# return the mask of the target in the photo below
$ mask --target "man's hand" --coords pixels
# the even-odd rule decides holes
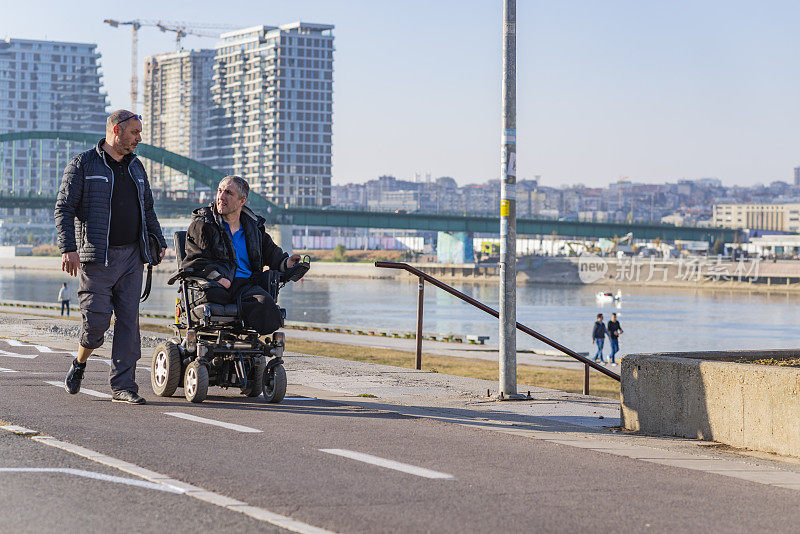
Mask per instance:
[[[78,253],[73,251],[74,252],[62,253],[62,270],[69,274],[71,276],[77,276],[77,272],[80,267],[80,262]]]
[[[286,266],[288,268],[290,268],[297,264],[301,259],[301,255],[294,254],[287,259]]]
[[[231,287],[231,283],[228,279],[224,278],[220,278],[218,281],[224,288],[228,289]]]
[[[163,260],[165,253],[166,249],[163,249],[162,247],[160,254],[160,260]]]

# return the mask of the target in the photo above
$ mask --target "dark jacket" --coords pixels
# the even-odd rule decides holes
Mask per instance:
[[[112,170],[105,161],[105,154],[102,148],[105,137],[93,148],[74,157],[66,167],[61,181],[54,213],[58,236],[58,246],[62,253],[78,251],[81,263],[107,262],[107,256],[111,203],[114,175]],[[144,166],[136,155],[132,154],[123,159],[127,166],[130,177],[136,185],[142,224],[139,245],[142,262],[150,262],[150,255],[147,239],[147,232],[155,235],[164,249],[167,245],[153,207],[153,198]],[[76,234],[75,218],[78,222]]]
[[[607,332],[604,323],[601,321],[596,321],[594,324],[593,335],[593,339],[604,339]]]
[[[236,254],[230,234],[222,225],[222,219],[213,204],[193,211],[193,220],[188,228],[185,247],[186,257],[181,267],[194,269],[198,275],[213,281],[223,278],[233,281],[237,268]],[[247,207],[243,207],[240,220],[244,233],[250,267],[253,274],[261,272],[266,265],[271,269],[282,270],[289,255],[276,245],[265,229],[265,219],[257,215]]]
[[[622,330],[619,321],[609,320],[607,328],[609,337],[615,339],[619,337],[619,333],[623,331]]]

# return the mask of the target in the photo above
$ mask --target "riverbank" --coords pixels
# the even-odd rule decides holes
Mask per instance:
[[[787,260],[734,262],[715,258],[700,258],[659,260],[639,258],[606,258],[591,256],[576,258],[533,257],[521,259],[518,265],[517,284],[550,285],[592,285],[604,290],[628,287],[658,287],[772,293],[800,294],[800,261]],[[352,262],[321,262],[312,262],[312,268],[305,277],[309,279],[391,279],[415,281],[415,277],[402,270],[379,268],[370,263]],[[463,264],[409,263],[413,266],[448,283],[463,283],[496,285],[499,280],[499,268],[497,264]],[[35,271],[61,271],[61,259],[57,257],[20,256],[0,258],[0,269]],[[174,258],[166,260],[153,270],[158,273],[171,273],[175,268]]]
[[[317,332],[312,336],[290,327],[283,330],[286,334],[288,350],[297,353],[410,369],[414,368],[415,352],[387,347],[388,343],[381,347],[359,338],[367,337],[323,332]],[[454,352],[447,343],[425,342],[426,349],[423,353],[423,370],[428,372],[491,381],[495,387],[497,376],[496,349],[492,359],[482,358],[465,350],[459,356],[447,355]],[[518,363],[517,374],[520,387],[530,387],[523,384],[573,393],[582,393],[583,371],[565,366],[537,365]],[[70,332],[75,336],[79,328],[80,316],[62,317],[47,308],[28,309],[0,306],[0,316],[23,322],[25,318],[49,318],[60,323],[74,325]],[[148,350],[164,339],[171,337],[173,333],[167,322],[144,317],[140,324],[142,331],[143,359],[147,361],[152,354]],[[620,388],[619,383],[593,371],[590,383],[590,395],[618,400]],[[519,360],[534,360],[531,354],[519,354]],[[110,338],[113,334],[113,322],[111,329],[106,349],[110,348]],[[553,359],[552,355],[539,354],[539,358]]]

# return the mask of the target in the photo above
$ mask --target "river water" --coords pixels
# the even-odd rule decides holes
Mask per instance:
[[[518,321],[577,351],[590,351],[592,326],[597,313],[604,313],[606,321],[616,312],[625,332],[620,341],[622,353],[704,350],[786,348],[800,348],[800,295],[661,288],[627,288],[620,304],[601,304],[596,301],[597,286],[519,286],[517,310]],[[310,279],[286,286],[280,294],[280,305],[286,308],[288,320],[413,331],[416,324],[417,282],[413,281],[354,279]],[[488,335],[490,345],[498,342],[498,320],[433,287],[426,285],[424,327],[425,332]],[[73,304],[77,303],[77,280],[58,272],[40,271],[0,270],[0,299],[55,302],[61,281],[68,281]],[[167,274],[154,275],[152,295],[143,305],[143,310],[173,313],[177,289],[166,285]],[[499,288],[495,285],[455,285],[455,288],[497,309]],[[518,338],[519,348],[545,348],[543,344],[521,333]]]

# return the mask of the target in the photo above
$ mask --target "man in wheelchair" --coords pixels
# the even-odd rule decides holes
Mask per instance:
[[[186,236],[186,255],[182,268],[191,268],[196,275],[209,281],[204,288],[206,302],[239,305],[246,325],[261,334],[269,334],[280,328],[283,323],[282,314],[269,292],[267,278],[263,273],[266,268],[283,272],[292,267],[301,259],[299,255],[290,256],[274,243],[265,230],[264,219],[245,207],[249,190],[249,184],[239,176],[227,176],[219,183],[214,204],[196,210]]]
[[[208,386],[237,387],[248,397],[263,396],[266,402],[280,402],[284,397],[287,381],[282,359],[284,344],[283,333],[275,333],[271,339],[261,337],[282,327],[285,314],[276,303],[280,287],[289,281],[298,281],[309,268],[308,262],[301,262],[298,255],[290,256],[274,243],[265,228],[265,220],[244,206],[250,189],[248,183],[238,176],[227,176],[220,182],[214,204],[195,210],[188,231],[174,234],[178,271],[167,281],[170,285],[179,280],[179,298],[176,305],[176,338],[160,344],[154,351],[151,369],[151,385],[158,396],[171,396],[182,383],[186,398],[192,402],[201,402],[206,398]]]

